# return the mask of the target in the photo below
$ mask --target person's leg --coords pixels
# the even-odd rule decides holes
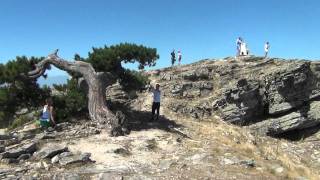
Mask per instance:
[[[238,45],[237,48],[237,52],[236,56],[239,56],[240,54],[240,49]]]
[[[156,106],[155,102],[153,102],[152,107],[152,116],[151,120],[154,120],[154,116],[156,108]]]
[[[160,107],[160,103],[161,102],[157,103],[157,108],[156,106],[157,114],[157,120],[159,120],[159,113]]]

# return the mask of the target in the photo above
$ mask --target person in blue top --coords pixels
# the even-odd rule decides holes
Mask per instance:
[[[156,120],[159,120],[159,116],[160,104],[160,95],[161,97],[160,85],[158,84],[156,84],[156,88],[154,89],[152,89],[153,95],[152,113],[152,117],[151,120],[153,121],[154,119],[155,111],[157,111],[157,116]]]
[[[47,100],[46,98],[46,103],[43,108],[42,113],[40,120],[40,126],[46,128],[50,126],[50,122],[51,123],[55,126],[56,125],[53,114],[53,105],[52,100],[53,99],[49,98]]]

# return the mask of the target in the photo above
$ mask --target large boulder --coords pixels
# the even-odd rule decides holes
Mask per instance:
[[[16,159],[23,154],[33,154],[37,149],[37,144],[34,142],[29,142],[31,143],[27,143],[19,147],[15,147],[11,148],[9,146],[8,150],[3,153],[1,153],[1,157],[4,158],[14,158]]]
[[[254,82],[249,82],[245,79],[241,79],[234,86],[229,89],[224,89],[221,97],[213,103],[213,109],[220,114],[220,115],[225,121],[241,125],[250,123],[255,120],[255,118],[262,116],[264,113],[264,108],[265,104],[263,91],[261,91],[259,83]]]
[[[308,105],[301,108],[297,111],[275,118],[271,118],[266,120],[250,126],[251,129],[260,134],[273,135],[271,136],[277,135],[293,130],[299,130],[319,125],[320,123],[320,115],[319,111],[320,107],[320,101],[315,101]]]
[[[273,115],[282,113],[287,112],[294,108],[301,106],[310,99],[311,92],[313,88],[312,83],[313,76],[311,71],[309,62],[298,62],[287,65],[286,69],[282,71],[278,71],[267,76],[265,81],[266,85],[266,90],[268,106],[268,113]]]
[[[41,148],[42,149],[34,154],[35,156],[36,157],[41,159],[50,158],[54,157],[55,155],[60,154],[64,152],[67,152],[68,151],[68,147],[58,144],[46,144],[45,146]]]

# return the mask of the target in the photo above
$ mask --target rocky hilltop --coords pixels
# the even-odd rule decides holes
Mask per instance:
[[[73,119],[66,123],[59,123],[55,129],[42,130],[29,123],[12,131],[0,134],[0,179],[166,179],[301,179],[320,180],[320,138],[318,109],[320,108],[320,66],[318,62],[302,60],[267,59],[256,57],[244,57],[240,59],[232,58],[203,60],[196,63],[145,72],[149,77],[151,84],[160,83],[162,92],[160,121],[150,121],[152,97],[148,87],[138,91],[127,92],[118,84],[110,85],[106,91],[108,104],[112,110],[121,110],[126,115],[131,133],[125,136],[111,137],[105,130],[86,119]]]
[[[164,96],[172,102],[167,104],[168,108],[173,111],[200,120],[206,120],[210,119],[215,115],[220,117],[226,122],[242,126],[246,126],[260,134],[264,134],[274,136],[284,135],[295,130],[302,130],[307,128],[316,127],[320,124],[320,114],[318,113],[320,109],[320,63],[315,61],[300,60],[266,59],[259,57],[244,57],[239,60],[232,58],[228,58],[221,60],[205,60],[192,64],[179,67],[157,70],[149,73],[155,81],[160,83],[164,92]]]

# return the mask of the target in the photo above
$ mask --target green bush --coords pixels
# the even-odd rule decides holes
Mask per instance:
[[[61,122],[66,121],[71,117],[77,117],[85,115],[87,112],[87,97],[85,93],[81,90],[78,88],[76,79],[72,79],[68,81],[66,85],[54,85],[55,89],[59,91],[60,93],[59,95],[53,96],[54,111],[55,113],[54,115],[57,122]]]
[[[13,121],[12,124],[7,128],[10,130],[14,129],[23,125],[26,123],[31,121],[35,119],[31,119],[24,115],[23,115],[21,116],[20,116]]]

